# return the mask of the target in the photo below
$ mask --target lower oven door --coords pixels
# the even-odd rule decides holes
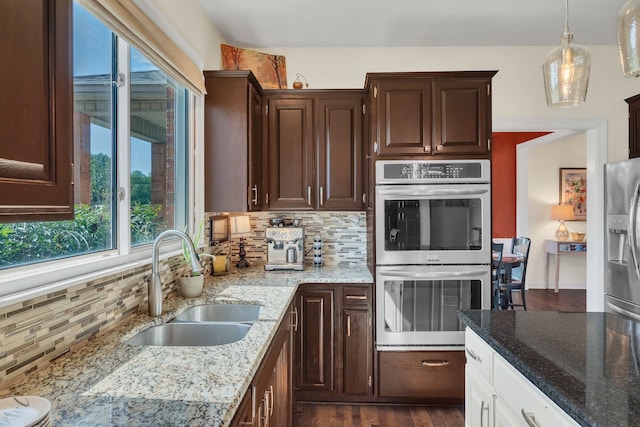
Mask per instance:
[[[471,309],[490,309],[491,266],[485,265],[459,265],[455,266],[376,266],[376,338],[378,350],[459,349],[464,346],[464,328],[462,322],[458,320],[457,311]]]

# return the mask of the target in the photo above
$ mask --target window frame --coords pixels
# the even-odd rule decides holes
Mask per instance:
[[[117,88],[116,135],[118,141],[126,141],[125,147],[119,144],[115,153],[117,165],[128,165],[116,168],[115,202],[117,206],[114,224],[116,243],[115,249],[16,267],[0,271],[0,308],[25,300],[65,289],[107,276],[147,265],[151,269],[152,242],[131,248],[130,227],[119,225],[130,223],[130,162],[129,143],[130,139],[129,82],[129,55],[130,45],[118,36],[118,68],[125,76],[125,84]],[[204,97],[189,91],[186,101],[188,105],[186,125],[187,134],[186,161],[188,161],[185,180],[187,184],[186,199],[186,222],[189,230],[194,230],[194,225],[199,223],[204,217],[204,183],[196,176],[204,176],[204,159],[200,152],[204,150]],[[164,259],[181,253],[181,244],[177,241],[169,241],[160,246],[160,258]],[[117,197],[125,188],[125,197]],[[204,246],[198,242],[197,247]]]

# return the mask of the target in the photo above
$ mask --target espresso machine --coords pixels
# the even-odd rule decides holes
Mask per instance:
[[[279,270],[296,270],[301,271],[305,269],[304,258],[304,242],[305,232],[297,220],[292,221],[280,220],[270,220],[270,227],[265,228],[265,237],[267,244],[267,262],[263,268],[268,271]]]

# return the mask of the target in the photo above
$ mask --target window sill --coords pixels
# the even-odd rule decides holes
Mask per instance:
[[[94,280],[146,265],[151,269],[151,245],[126,255],[120,255],[115,252],[89,255],[75,258],[71,260],[62,260],[16,268],[4,273],[0,273],[0,308],[4,307]],[[166,245],[159,258],[164,259],[181,253],[180,243]]]

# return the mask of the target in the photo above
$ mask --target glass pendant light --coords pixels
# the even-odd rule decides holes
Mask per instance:
[[[618,13],[617,25],[618,41],[622,66],[625,77],[632,78],[640,77],[640,0],[627,0]]]
[[[573,35],[569,30],[568,19],[568,0],[566,0],[566,12],[565,27],[560,46],[552,50],[546,55],[543,67],[543,73],[547,103],[549,107],[564,108],[578,106],[586,100],[590,69],[590,54],[585,47],[572,43]]]

